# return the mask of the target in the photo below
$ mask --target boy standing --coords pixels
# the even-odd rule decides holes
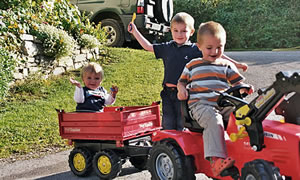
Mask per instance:
[[[227,156],[224,134],[224,129],[223,120],[229,120],[229,115],[232,111],[232,108],[224,108],[218,107],[217,102],[218,95],[215,91],[222,91],[227,89],[232,85],[236,85],[242,82],[244,78],[238,71],[234,64],[222,58],[226,41],[226,33],[223,27],[218,23],[211,21],[206,23],[202,23],[199,27],[197,35],[197,46],[203,52],[203,57],[191,60],[185,67],[180,78],[179,78],[177,86],[178,90],[178,99],[185,100],[189,97],[188,105],[191,111],[192,117],[197,121],[200,126],[204,128],[203,134],[204,150],[204,155],[206,159],[210,160],[213,174],[217,177],[224,170],[233,166],[235,161],[231,158]],[[189,95],[187,90],[187,89],[189,89]]]
[[[169,129],[182,130],[183,128],[183,124],[180,107],[180,102],[177,97],[177,82],[184,67],[190,60],[195,58],[202,57],[202,53],[199,50],[195,44],[190,42],[189,39],[193,34],[195,30],[194,27],[194,21],[193,17],[188,14],[184,12],[180,12],[175,15],[172,19],[171,24],[171,31],[173,40],[169,42],[158,44],[151,44],[148,40],[143,37],[134,24],[133,22],[128,25],[128,31],[133,34],[142,47],[146,50],[154,53],[157,59],[162,58],[164,66],[164,77],[162,85],[163,89],[160,94],[162,99],[162,109],[163,113],[162,124],[163,129],[171,130]],[[246,70],[247,69],[247,65],[243,63],[242,64],[238,63],[227,57],[224,58],[231,60],[240,67]]]

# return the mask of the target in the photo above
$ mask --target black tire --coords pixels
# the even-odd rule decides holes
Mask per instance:
[[[257,159],[257,160],[252,161],[245,163],[245,164],[241,171],[241,180],[282,180],[283,178],[280,174],[279,168],[275,166],[274,165],[272,162],[269,162],[261,159]]]
[[[154,16],[157,18],[158,22],[163,23],[170,22],[173,15],[173,0],[156,0],[156,3],[154,9]]]
[[[101,21],[101,25],[105,30],[106,28],[107,36],[107,40],[106,44],[107,46],[116,47],[121,47],[123,44],[125,39],[124,32],[122,26],[117,20],[113,19],[105,19]]]
[[[114,151],[106,150],[104,151],[100,151],[95,154],[93,160],[93,166],[94,170],[98,176],[102,179],[112,179],[116,177],[120,173],[122,166],[121,159]]]
[[[90,152],[85,148],[75,148],[70,152],[68,161],[69,163],[69,167],[70,167],[72,172],[77,176],[83,177],[89,175],[92,169],[92,156]]]
[[[172,143],[167,141],[162,141],[164,142],[156,142],[150,152],[149,167],[148,167],[151,174],[153,180],[168,180],[166,179],[179,180],[185,179],[188,180],[194,180],[195,178],[195,174],[194,165],[192,159],[193,158],[187,157],[184,155],[179,147]]]
[[[134,167],[140,170],[144,170],[147,169],[147,164],[148,156],[137,156],[133,157],[129,157],[131,158],[129,160]]]

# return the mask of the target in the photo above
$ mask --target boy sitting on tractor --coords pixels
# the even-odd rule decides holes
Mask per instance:
[[[179,100],[186,100],[189,96],[188,105],[192,116],[204,130],[203,132],[204,152],[205,159],[210,160],[212,171],[215,176],[219,176],[221,172],[233,166],[235,160],[227,155],[224,136],[224,127],[223,120],[228,120],[233,108],[229,107],[222,108],[217,105],[217,101],[219,94],[215,91],[222,91],[227,89],[231,86],[239,84],[245,79],[238,71],[234,64],[221,58],[223,54],[226,41],[226,33],[223,27],[218,23],[211,21],[200,24],[197,36],[197,45],[203,54],[203,58],[194,59],[186,65],[177,84]]]

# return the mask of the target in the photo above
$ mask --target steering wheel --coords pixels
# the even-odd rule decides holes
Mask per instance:
[[[251,86],[247,84],[240,84],[235,86],[234,86],[230,88],[224,92],[220,92],[219,91],[220,95],[217,102],[220,107],[235,106],[236,106],[241,103],[244,104],[248,103],[247,102],[243,100],[243,99],[249,94],[245,92],[243,93],[240,92],[241,89],[246,89],[249,91],[251,88]]]

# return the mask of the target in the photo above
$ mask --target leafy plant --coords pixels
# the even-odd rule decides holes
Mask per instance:
[[[100,45],[100,44],[97,38],[94,36],[87,34],[83,34],[83,36],[82,34],[78,40],[78,44],[82,47],[87,48],[92,48],[99,47]]]
[[[299,11],[300,7],[300,3],[297,3],[293,0],[200,0],[187,0],[189,1],[174,0],[175,13],[177,12],[184,11],[189,13],[195,18],[195,29],[197,30],[200,23],[212,20],[221,23],[227,31],[227,39],[226,48],[269,48],[292,47],[299,46],[300,32],[300,15]],[[196,36],[195,34],[191,41],[196,41]]]
[[[3,99],[6,95],[9,88],[8,85],[10,81],[11,81],[13,76],[12,72],[14,71],[14,66],[15,62],[11,55],[4,49],[0,47],[0,80],[1,78],[0,85],[0,99]]]
[[[48,56],[52,56],[58,58],[65,56],[71,55],[76,46],[76,42],[73,37],[69,36],[66,31],[64,31],[53,26],[45,24],[41,24],[38,29],[37,29],[35,34],[37,38],[43,42],[42,45],[44,48],[44,54]]]

